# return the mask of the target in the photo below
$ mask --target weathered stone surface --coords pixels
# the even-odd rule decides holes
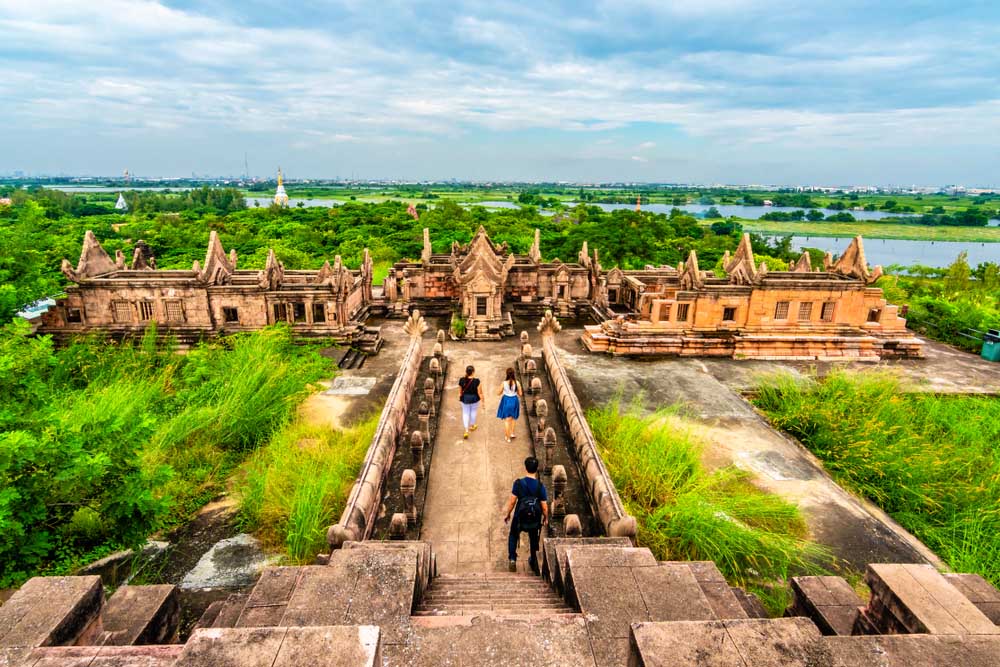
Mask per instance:
[[[831,664],[830,652],[821,642],[822,636],[811,622],[800,617],[768,620],[752,619],[721,621],[656,623],[639,623],[632,626],[632,648],[629,664],[639,667],[807,667],[817,667]]]
[[[828,664],[833,667],[993,667],[998,664],[1000,653],[1000,637],[939,635],[891,635],[887,636],[825,637],[823,643],[830,653],[831,658]]]
[[[696,580],[706,597],[717,619],[739,619],[748,617],[747,613],[719,570],[713,561],[690,561],[684,563]]]
[[[185,576],[179,587],[186,589],[231,588],[239,588],[252,584],[269,562],[257,539],[248,534],[242,533],[218,542],[201,557],[196,565]]]
[[[867,568],[866,581],[872,590],[872,600],[865,613],[879,628],[894,629],[893,621],[897,622],[910,633],[920,633],[957,635],[1000,634],[1000,629],[939,573],[929,565],[900,565],[872,564]]]
[[[834,576],[810,576],[808,577],[792,577],[791,584],[796,599],[792,609],[795,615],[802,615],[810,618],[825,635],[852,635],[860,608],[864,602],[843,578]]]
[[[632,575],[645,604],[650,621],[700,620],[716,620],[717,616],[690,569],[683,563],[667,563],[654,567],[637,567],[632,569]]]
[[[567,537],[565,538],[545,538],[540,549],[542,553],[540,565],[543,576],[552,582],[558,592],[563,593],[564,589],[564,578],[566,570],[566,554],[568,549],[588,545],[631,547],[631,543],[627,538],[587,537]]]
[[[946,573],[942,575],[982,612],[996,624],[1000,625],[1000,591],[978,574],[968,574]]]
[[[163,644],[173,641],[177,635],[180,619],[180,611],[178,591],[174,585],[121,586],[109,600],[103,612],[103,629],[106,634],[104,643],[110,645]]]
[[[0,647],[29,647],[65,645],[78,642],[87,643],[101,633],[100,613],[104,600],[100,577],[91,575],[79,577],[35,577],[26,582],[0,609]]]
[[[185,646],[175,667],[298,667],[306,665],[337,667],[374,667],[381,664],[379,644],[380,635],[379,628],[370,626],[321,626],[292,628],[240,628],[226,629],[216,628],[196,630]]]
[[[167,645],[165,646],[85,646],[40,648],[32,650],[18,665],[22,667],[173,667],[184,647],[180,645]],[[0,665],[5,665],[1,655]]]

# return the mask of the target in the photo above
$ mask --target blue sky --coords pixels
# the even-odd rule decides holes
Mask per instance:
[[[716,0],[612,2],[320,2],[208,2],[0,0],[0,171],[118,174],[126,168],[139,175],[242,174],[245,152],[253,175],[269,175],[280,164],[291,177],[374,177],[417,179],[644,181],[814,184],[1000,184],[1000,2]]]

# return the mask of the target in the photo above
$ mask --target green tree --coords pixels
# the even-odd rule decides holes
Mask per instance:
[[[967,259],[967,252],[963,251],[949,267],[944,280],[945,288],[948,292],[956,293],[968,290],[971,271]]]

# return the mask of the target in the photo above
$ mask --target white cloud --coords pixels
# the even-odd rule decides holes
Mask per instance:
[[[646,163],[649,161],[647,158],[640,156],[633,155],[630,159],[633,161],[642,163]]]

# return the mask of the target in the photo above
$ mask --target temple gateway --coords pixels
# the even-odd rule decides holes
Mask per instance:
[[[226,255],[215,232],[211,233],[204,266],[196,261],[191,270],[157,270],[149,246],[138,241],[130,266],[120,252],[113,260],[89,231],[77,267],[64,260],[63,273],[75,283],[44,317],[38,331],[62,338],[82,331],[103,330],[118,336],[138,333],[155,321],[161,331],[187,343],[204,336],[256,329],[280,321],[288,322],[298,336],[327,337],[374,353],[381,342],[378,330],[364,325],[371,314],[405,318],[412,310],[452,316],[453,330],[475,340],[499,339],[514,334],[513,314],[536,315],[550,308],[556,315],[591,323],[584,326],[581,342],[587,350],[618,355],[665,355],[776,359],[803,359],[923,357],[923,343],[905,328],[896,306],[886,303],[881,289],[872,286],[882,272],[867,266],[861,237],[855,237],[840,257],[825,256],[822,268],[812,266],[808,253],[780,271],[755,262],[749,236],[744,235],[735,254],[723,257],[724,276],[700,269],[695,251],[679,266],[648,266],[640,270],[603,269],[598,254],[584,243],[574,263],[542,260],[538,229],[527,255],[514,254],[505,244],[494,244],[481,226],[468,244],[453,243],[449,253],[433,253],[428,229],[423,231],[423,249],[419,261],[396,262],[377,294],[372,285],[372,261],[366,249],[360,269],[346,269],[339,256],[318,271],[287,271],[271,251],[264,270],[238,270],[235,250]]]

